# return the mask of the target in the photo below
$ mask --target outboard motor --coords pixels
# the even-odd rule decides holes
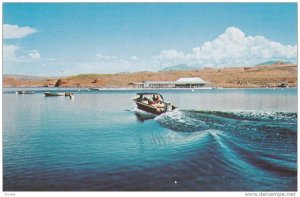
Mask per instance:
[[[165,102],[166,107],[166,111],[172,111],[172,106],[170,102]]]
[[[167,111],[168,111],[170,103],[166,102],[164,102],[165,108],[164,106],[166,112]]]
[[[171,109],[174,110],[177,108],[176,106],[172,105],[171,104]]]
[[[165,107],[166,111],[172,111],[176,109],[177,107],[173,105],[169,102],[165,102]]]

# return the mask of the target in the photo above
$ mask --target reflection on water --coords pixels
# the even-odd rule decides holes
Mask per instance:
[[[115,91],[97,92],[77,91],[73,100],[67,97],[44,97],[42,89],[31,95],[16,95],[8,88],[3,96],[3,171],[5,191],[98,191],[109,190],[175,191],[179,190],[214,191],[277,191],[297,190],[297,89],[265,89],[229,90],[161,91],[165,99],[177,105],[180,109],[157,116],[151,115],[136,109],[132,101],[135,91]]]

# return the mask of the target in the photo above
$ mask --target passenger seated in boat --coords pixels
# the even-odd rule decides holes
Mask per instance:
[[[154,94],[152,98],[153,100],[153,102],[158,103],[161,101],[158,95],[155,96]]]
[[[139,95],[139,97],[137,99],[138,102],[141,102],[143,100],[143,96],[141,95]]]
[[[142,103],[147,104],[148,104],[148,100],[150,100],[145,97],[143,97],[142,102]]]
[[[153,100],[149,99],[148,100],[148,104],[150,105],[154,105],[155,103]]]

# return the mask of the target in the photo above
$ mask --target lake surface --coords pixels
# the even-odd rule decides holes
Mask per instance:
[[[44,97],[43,93],[49,89],[31,89],[37,93],[30,95],[17,95],[13,93],[19,89],[3,89],[3,171],[4,191],[199,191],[297,191],[297,88],[286,89],[240,89],[192,90],[154,90],[163,94],[164,98],[180,108],[172,112],[168,112],[156,117],[136,109],[132,99],[139,90],[117,90],[95,91],[68,89],[76,94],[72,100],[67,97]],[[64,89],[50,89],[52,92],[67,91]]]

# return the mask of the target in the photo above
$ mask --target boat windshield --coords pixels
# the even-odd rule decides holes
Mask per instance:
[[[161,95],[157,94],[138,94],[136,100],[139,101],[150,100],[155,102],[162,101],[163,103],[163,99]]]

